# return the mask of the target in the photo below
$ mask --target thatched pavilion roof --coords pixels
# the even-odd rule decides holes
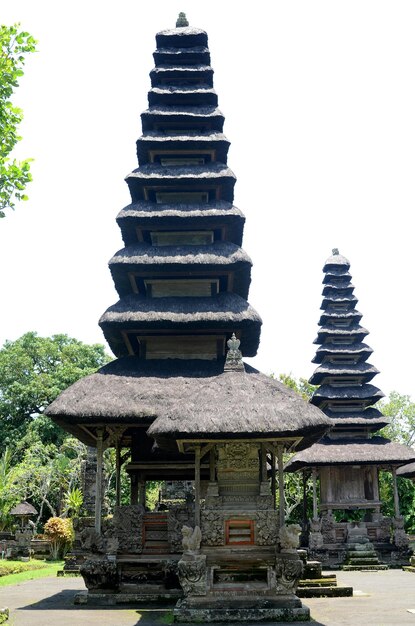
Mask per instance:
[[[158,417],[157,429],[150,435],[158,438],[174,440],[175,435],[204,435],[213,428],[212,437],[243,437],[253,432],[253,436],[265,438],[282,435],[297,437],[304,436],[303,445],[319,438],[329,427],[331,421],[319,410],[303,400],[300,396],[277,381],[245,364],[245,372],[223,372],[224,360],[218,361],[185,360],[143,361],[135,357],[125,357],[114,361],[101,368],[95,373],[81,379],[66,389],[47,407],[45,414],[86,443],[92,444],[87,433],[80,425],[93,425],[100,424],[134,426],[148,426]]]
[[[315,391],[311,400],[315,404],[321,404],[322,399],[335,400],[342,400],[346,401],[351,399],[364,401],[368,405],[373,404],[385,396],[376,386],[370,384],[343,386],[334,386],[325,384],[322,385]]]
[[[190,395],[185,403],[177,403],[167,412],[157,418],[147,432],[162,446],[166,440],[199,440],[273,438],[305,438],[300,447],[310,444],[310,440],[316,440],[329,428],[330,420],[325,415],[281,383],[250,368],[246,368],[247,372],[233,371],[225,372],[221,375],[200,381],[197,392],[194,396]]]
[[[29,503],[25,501],[17,505],[10,510],[10,514],[16,516],[28,516],[37,515],[38,511]]]
[[[401,477],[408,478],[415,478],[415,462],[404,465],[397,470],[397,475]]]
[[[377,465],[381,467],[399,466],[410,462],[415,461],[415,451],[408,447],[376,435],[370,439],[356,439],[352,438],[332,439],[326,437],[306,450],[302,451],[294,456],[286,465],[286,471],[293,472],[308,467],[315,467],[329,465]]]

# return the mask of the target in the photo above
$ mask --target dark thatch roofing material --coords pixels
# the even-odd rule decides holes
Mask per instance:
[[[370,364],[362,362],[353,365],[347,364],[339,364],[325,363],[316,369],[309,380],[310,383],[314,385],[320,385],[326,377],[352,376],[361,378],[366,382],[372,379],[380,371]]]
[[[352,337],[356,340],[361,341],[370,332],[361,326],[356,324],[353,324],[346,328],[337,328],[329,325],[321,327],[318,331],[318,335],[314,342],[315,344],[323,343],[327,338],[332,336],[337,337]]]
[[[173,438],[190,440],[201,439],[205,440],[231,438],[279,438],[303,437],[309,441],[302,445],[309,445],[310,440],[316,440],[328,429],[329,421],[321,412],[310,411],[313,407],[294,392],[272,378],[248,369],[247,372],[226,372],[222,375],[201,381],[196,394],[189,397],[187,401],[174,406],[164,415],[160,415],[149,428],[148,434],[156,439],[160,445]]]
[[[188,106],[186,107],[175,105],[165,106],[160,105],[153,106],[141,113],[142,127],[142,133],[153,130],[161,126],[163,128],[163,123],[183,123],[188,127],[196,124],[207,130],[223,131],[224,117],[222,111],[215,106],[209,105]]]
[[[208,43],[207,32],[201,29],[188,26],[189,27],[180,27],[172,29],[166,29],[161,31],[156,34],[156,40],[157,48],[167,48],[171,47],[182,48],[189,48],[197,46],[207,47]]]
[[[323,273],[331,270],[334,274],[334,272],[343,273],[347,272],[350,267],[350,262],[343,256],[339,254],[333,254],[327,259],[323,268]]]
[[[311,400],[312,404],[320,405],[325,400],[339,400],[343,401],[354,400],[360,400],[365,402],[365,404],[369,406],[384,397],[384,394],[376,387],[370,384],[343,386],[334,386],[325,384],[316,389]]]
[[[338,268],[336,271],[329,269],[325,274],[323,280],[323,284],[333,282],[333,279],[337,280],[338,282],[340,278],[342,283],[350,284],[352,286],[350,282],[351,278],[352,278],[350,273],[342,270],[339,274]]]
[[[148,100],[149,106],[177,105],[190,106],[206,105],[217,106],[218,102],[218,97],[216,91],[208,84],[200,84],[196,86],[172,86],[166,85],[163,87],[152,87],[148,93]]]
[[[10,514],[16,516],[26,516],[37,515],[38,511],[29,503],[25,501],[10,509]]]
[[[150,73],[151,83],[152,87],[162,86],[160,87],[162,88],[168,84],[175,84],[175,79],[180,81],[188,79],[190,77],[194,80],[207,85],[213,88],[213,69],[209,66],[199,64],[193,65],[177,65],[165,66],[158,66],[152,69]]]
[[[246,300],[233,293],[221,293],[211,297],[179,297],[149,298],[136,294],[132,294],[123,298],[107,309],[100,319],[99,323],[111,348],[117,356],[126,355],[126,348],[121,335],[123,330],[146,331],[160,329],[164,331],[185,331],[204,330],[228,332],[241,331],[241,344],[240,349],[245,356],[255,356],[259,345],[260,329],[262,321],[257,312],[248,304]]]
[[[336,292],[340,291],[344,292],[348,295],[352,294],[354,290],[354,286],[348,280],[335,282],[330,280],[326,280],[322,282],[324,283],[324,287],[322,293],[324,295],[330,295],[330,294],[334,296]]]
[[[150,162],[149,154],[150,150],[160,150],[160,149],[179,152],[183,150],[202,151],[214,151],[215,155],[215,161],[226,163],[228,151],[230,143],[222,133],[212,132],[203,134],[199,133],[188,133],[180,135],[168,136],[153,131],[144,135],[137,140],[137,155],[140,165]],[[185,159],[186,154],[182,155]]]
[[[140,165],[150,162],[150,150],[158,151],[162,148],[164,150],[169,150],[171,154],[176,150],[178,155],[183,150],[191,150],[195,152],[197,157],[197,151],[206,154],[207,151],[214,152],[214,157],[212,160],[226,163],[230,143],[222,133],[211,132],[210,134],[192,133],[170,136],[158,133],[154,131],[140,137],[137,141],[137,155]],[[185,153],[182,158],[187,158]],[[170,154],[162,155],[168,157]]]
[[[369,465],[377,465],[381,467],[385,467],[393,465],[398,466],[415,460],[415,451],[406,446],[391,441],[382,437],[373,437],[369,439],[354,439],[350,438],[336,439],[324,438],[309,448],[295,455],[286,466],[286,471],[293,472],[306,467],[330,465],[348,465],[352,464]]]
[[[177,272],[186,272],[186,278],[197,276],[201,271],[206,278],[206,272],[211,272],[210,278],[216,278],[227,272],[231,272],[234,278],[232,291],[247,300],[250,282],[250,270],[252,263],[249,257],[239,246],[226,242],[216,242],[210,245],[162,246],[155,247],[148,244],[137,244],[118,251],[110,261],[109,265],[118,294],[122,297],[131,293],[131,285],[129,273],[154,272],[153,277],[168,277]]]
[[[195,46],[191,48],[183,48],[169,47],[157,49],[153,54],[156,65],[172,65],[176,64],[179,58],[181,62],[188,63],[199,63],[207,65],[210,65],[210,53],[208,48],[204,46]]]
[[[346,294],[343,296],[334,294],[324,295],[323,297],[322,304],[320,308],[324,310],[328,308],[331,304],[344,304],[350,309],[354,308],[359,300],[352,294]]]
[[[331,322],[340,321],[350,321],[351,323],[355,323],[361,321],[362,315],[359,311],[355,310],[347,310],[343,312],[338,311],[334,311],[329,309],[322,314],[319,321],[319,325],[324,326],[326,323],[329,327]]]
[[[366,344],[360,342],[347,345],[323,344],[316,350],[316,354],[312,361],[314,363],[321,363],[324,358],[331,355],[336,356],[343,356],[358,357],[362,360],[369,357],[374,351]]]
[[[142,201],[131,204],[122,209],[117,217],[117,222],[120,227],[124,243],[129,245],[137,242],[137,229],[146,230],[199,230],[212,230],[226,228],[227,239],[238,246],[242,244],[243,229],[245,218],[240,210],[228,202],[222,200],[206,204],[156,204]]]
[[[218,419],[231,435],[240,437],[252,429],[256,436],[302,435],[313,440],[317,439],[329,428],[330,420],[323,413],[303,400],[300,396],[277,381],[245,364],[246,372],[223,372],[224,362],[168,360],[160,361],[141,361],[135,357],[127,357],[109,363],[94,374],[84,377],[62,392],[44,412],[64,428],[77,434],[81,440],[87,440],[87,434],[76,424],[101,424],[150,425],[158,416],[163,421],[158,424],[161,429],[173,418],[172,424],[181,427],[183,419],[206,433],[212,419],[216,425]],[[178,410],[180,414],[179,422],[175,419]]]
[[[397,475],[401,477],[408,478],[415,478],[415,462],[403,466],[398,469],[397,471]]]
[[[125,178],[129,188],[133,202],[144,200],[144,187],[149,188],[162,185],[167,187],[162,191],[169,191],[169,187],[176,189],[193,185],[195,190],[198,191],[198,185],[215,187],[220,186],[222,199],[229,202],[233,202],[233,191],[236,180],[236,178],[232,170],[222,163],[214,162],[199,166],[172,166],[166,167],[156,164],[146,164],[136,169]]]

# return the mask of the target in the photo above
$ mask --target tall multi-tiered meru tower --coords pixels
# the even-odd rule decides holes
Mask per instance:
[[[318,346],[313,362],[319,364],[309,382],[317,387],[310,401],[330,418],[332,429],[321,441],[293,457],[286,469],[290,471],[301,469],[306,472],[312,472],[314,483],[314,510],[311,525],[310,548],[324,561],[338,564],[349,558],[356,543],[366,544],[364,567],[378,567],[375,554],[367,556],[373,549],[387,561],[405,559],[407,544],[402,528],[396,482],[396,469],[414,456],[414,450],[374,434],[389,422],[374,405],[384,394],[370,382],[379,371],[367,361],[373,351],[364,341],[369,332],[359,324],[363,315],[356,310],[357,301],[349,272],[350,262],[335,249],[324,265],[322,313],[319,322],[320,327],[315,342]],[[379,470],[392,471],[395,494],[395,520],[383,516],[381,510],[382,505],[379,489]],[[316,478],[320,483],[320,501],[317,505]]]
[[[255,356],[259,343],[261,319],[247,301],[252,261],[241,248],[244,216],[233,204],[235,177],[227,165],[228,141],[222,133],[224,118],[218,109],[206,33],[179,20],[177,28],[157,33],[148,110],[142,114],[143,133],[137,143],[139,167],[126,177],[133,201],[117,217],[125,245],[110,261],[110,269],[120,299],[101,316],[100,326],[117,359],[64,391],[47,410],[47,414],[86,443],[97,448],[95,520],[81,519],[77,548],[84,561],[81,570],[93,600],[104,594],[107,602],[181,598],[174,615],[182,621],[224,621],[308,619],[309,613],[294,593],[302,566],[296,551],[297,531],[284,525],[283,450],[303,448],[320,438],[328,427],[328,417],[280,383],[244,364],[241,356]],[[147,511],[146,484],[149,480],[185,480],[194,480],[194,499],[166,504],[155,511]],[[102,520],[102,463],[104,447],[115,447],[117,490],[113,519]],[[120,469],[123,462],[131,482],[130,503],[120,502]],[[274,507],[278,490],[280,509]]]

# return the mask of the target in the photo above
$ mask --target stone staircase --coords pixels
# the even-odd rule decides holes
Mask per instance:
[[[304,564],[304,571],[303,576],[298,585],[297,594],[300,598],[323,597],[348,597],[353,596],[353,587],[337,587],[337,579],[335,574],[322,575],[322,563],[319,561],[307,561],[307,550],[298,550],[299,555]]]
[[[379,571],[388,569],[388,565],[381,563],[373,545],[369,539],[367,529],[363,524],[348,527],[347,548],[347,554],[345,562],[340,568],[345,571]]]

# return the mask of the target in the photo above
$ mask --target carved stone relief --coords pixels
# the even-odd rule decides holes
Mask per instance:
[[[113,531],[115,538],[119,541],[118,552],[141,553],[143,548],[142,543],[142,534],[144,509],[142,505],[130,505],[126,506],[115,507],[113,522]]]
[[[200,596],[206,595],[207,591],[207,578],[206,555],[196,555],[192,557],[183,557],[178,564],[178,572],[180,584],[184,591],[185,595]]]

